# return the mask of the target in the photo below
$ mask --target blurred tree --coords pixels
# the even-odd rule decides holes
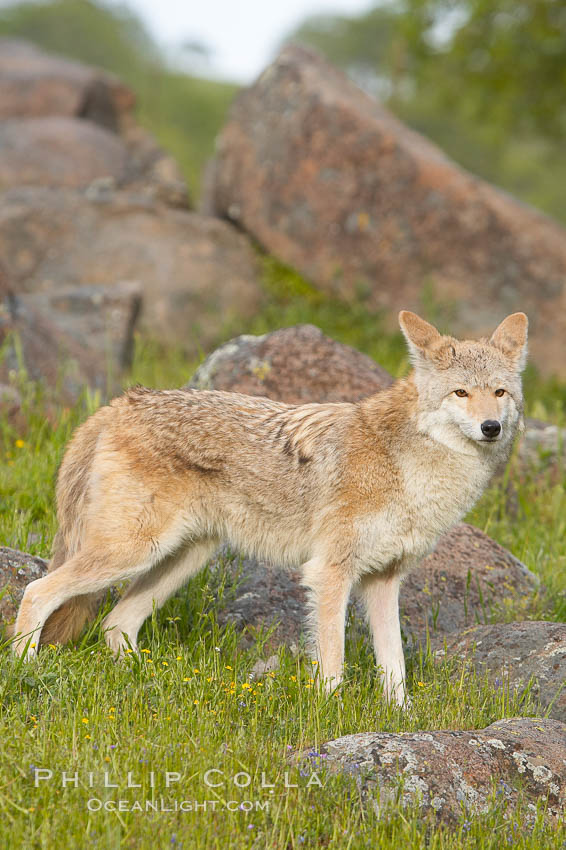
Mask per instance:
[[[341,16],[319,15],[307,20],[293,36],[293,40],[312,46],[327,56],[334,63],[346,69],[352,78],[365,89],[382,97],[390,96],[395,88],[398,78],[396,72],[398,61],[397,53],[404,38],[400,31],[398,11],[389,6],[380,6],[357,18]]]
[[[409,101],[422,96],[433,97],[451,108],[462,109],[489,120],[501,131],[535,131],[543,136],[564,137],[566,132],[566,4],[561,0],[408,0],[391,0],[357,18],[333,17],[316,17],[306,21],[295,35],[295,39],[318,48],[336,63],[347,69],[353,77],[388,81],[386,86],[389,96]]]
[[[125,77],[137,74],[150,63],[160,63],[159,51],[142,24],[126,7],[113,5],[112,9],[90,0],[28,0],[28,2],[12,3],[0,9],[0,31],[2,35],[28,39],[53,52],[60,53],[87,63],[103,67]]]
[[[566,4],[560,0],[423,0],[405,0],[399,19],[414,58],[413,66],[418,90],[436,80],[438,94],[451,109],[461,103],[464,90],[467,105],[480,119],[490,121],[504,132],[536,132],[544,137],[561,138],[566,137]]]

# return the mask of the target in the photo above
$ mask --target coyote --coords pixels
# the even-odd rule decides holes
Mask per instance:
[[[405,671],[398,610],[400,580],[477,501],[495,470],[507,459],[523,416],[521,374],[526,358],[527,316],[517,312],[504,320],[489,339],[463,342],[442,334],[416,314],[403,310],[399,317],[414,370],[383,391],[355,403],[312,403],[294,406],[265,398],[218,391],[130,389],[94,414],[75,432],[62,462],[57,483],[58,530],[48,574],[28,585],[16,620],[15,652],[34,654],[40,642],[64,642],[78,635],[86,620],[94,615],[99,594],[116,582],[131,579],[128,590],[104,621],[106,643],[117,654],[136,646],[138,631],[155,606],[159,607],[205,564],[223,540],[239,551],[285,566],[302,566],[302,580],[309,592],[312,630],[321,679],[330,690],[342,680],[345,616],[350,591],[357,591],[365,604],[386,697],[401,704],[405,698]]]

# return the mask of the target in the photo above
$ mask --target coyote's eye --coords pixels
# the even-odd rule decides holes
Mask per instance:
[[[461,398],[467,397],[468,396],[468,392],[466,390],[462,389],[458,389],[454,391],[456,395],[457,396]]]
[[[501,397],[505,394],[505,390],[501,388],[495,391],[495,396],[497,397]]]

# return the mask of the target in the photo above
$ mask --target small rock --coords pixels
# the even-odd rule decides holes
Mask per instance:
[[[13,423],[16,421],[21,409],[22,400],[20,394],[16,388],[8,384],[0,383],[0,417],[6,421]],[[0,324],[1,326],[1,317]]]
[[[7,547],[0,547],[0,628],[4,631],[14,623],[21,600],[26,586],[32,581],[42,577],[47,573],[47,560]]]
[[[179,165],[170,154],[158,145],[152,135],[142,128],[134,124],[124,130],[122,137],[127,147],[128,155],[127,167],[120,183],[121,187],[126,187],[131,191],[145,192],[152,202],[158,202],[170,206],[186,209],[190,208],[191,204],[183,174]]]
[[[326,336],[314,325],[296,325],[261,336],[243,335],[230,341],[213,352],[198,369],[189,384],[192,388],[224,390],[267,397],[288,403],[356,401],[388,387],[394,380],[384,369],[367,356]]]
[[[530,693],[538,699],[542,709],[548,709],[551,717],[566,723],[566,623],[539,621],[525,621],[472,627],[462,632],[435,637],[431,642],[431,650],[438,660],[457,657],[470,665],[479,676],[487,675],[494,688],[507,688],[522,692],[531,684]],[[461,676],[462,670],[459,664],[457,675]]]
[[[542,464],[546,467],[557,463],[564,455],[566,444],[566,428],[561,428],[556,425],[541,421],[536,419],[528,418],[525,423],[525,430],[520,439],[518,446],[518,457],[523,464],[529,466]]]
[[[266,674],[270,672],[276,672],[279,668],[280,664],[278,655],[272,655],[265,661],[260,659],[255,664],[249,676],[250,680],[259,680],[265,677]]]
[[[386,816],[388,809],[416,805],[425,813],[430,812],[440,821],[453,824],[464,816],[486,813],[496,808],[510,814],[522,803],[527,823],[534,821],[536,805],[546,806],[546,819],[556,823],[563,814],[566,803],[566,725],[553,719],[514,718],[501,720],[481,730],[433,731],[406,733],[363,733],[346,736],[326,743],[321,749],[322,760],[331,773],[344,773],[354,777],[365,805],[372,807],[380,817]],[[302,754],[302,760],[312,765],[312,754]]]

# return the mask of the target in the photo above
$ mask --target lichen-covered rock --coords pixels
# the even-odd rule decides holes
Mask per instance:
[[[47,571],[47,560],[7,547],[0,547],[0,632],[6,632],[14,622],[25,588],[31,581],[43,577]]]
[[[566,623],[539,621],[525,621],[473,627],[462,632],[435,637],[430,644],[433,654],[438,661],[456,658],[473,668],[480,677],[487,675],[494,688],[508,688],[522,693],[529,686],[530,694],[539,701],[541,708],[549,711],[551,717],[566,723]],[[462,676],[462,665],[458,664],[456,676]]]
[[[566,803],[566,724],[550,719],[513,718],[501,720],[481,730],[450,731],[426,731],[410,733],[380,733],[368,732],[346,736],[326,743],[321,749],[324,763],[330,771],[350,774],[357,781],[363,800],[382,817],[391,806],[418,806],[421,810],[435,815],[441,821],[453,823],[462,817],[492,811],[496,807],[511,814],[518,805],[523,805],[527,821],[533,820],[538,806],[546,809],[546,817],[551,821],[558,820],[563,814]],[[312,754],[303,757],[312,762]]]
[[[243,335],[231,340],[212,353],[197,370],[188,386],[199,389],[212,389],[239,392],[255,396],[260,395],[288,403],[355,401],[380,391],[392,383],[392,377],[369,357],[348,346],[329,338],[313,325],[297,325],[260,336]]]
[[[423,281],[428,279],[438,300],[451,304],[453,331],[480,334],[491,332],[498,319],[515,310],[527,311],[531,325],[531,353],[542,371],[566,373],[564,339],[566,332],[566,232],[555,222],[463,170],[431,142],[411,130],[319,56],[303,48],[287,45],[253,85],[239,94],[217,142],[215,163],[210,171],[204,209],[235,222],[275,256],[302,272],[321,289],[356,299],[361,292],[370,306],[385,309],[392,323],[397,309],[420,309]]]

